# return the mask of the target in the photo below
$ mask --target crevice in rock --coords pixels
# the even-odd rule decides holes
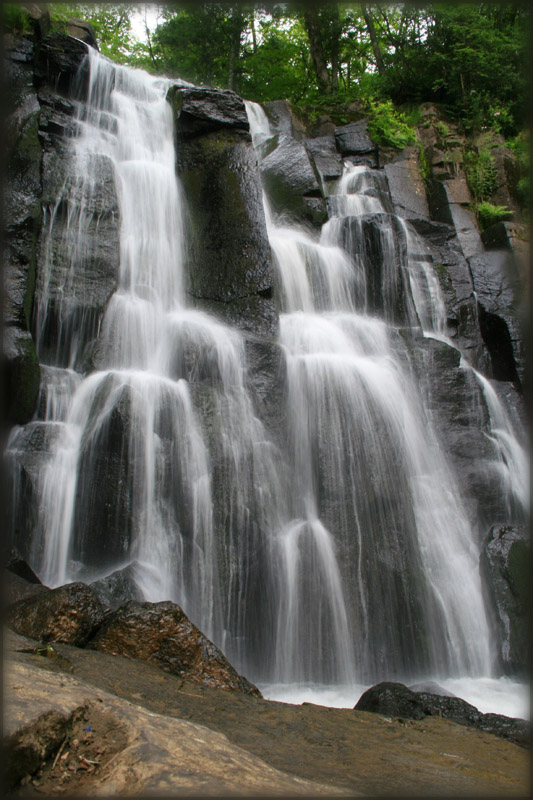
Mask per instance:
[[[513,382],[519,391],[522,387],[515,364],[511,339],[507,325],[499,316],[486,311],[482,305],[478,304],[480,328],[483,340],[489,352],[494,380]]]

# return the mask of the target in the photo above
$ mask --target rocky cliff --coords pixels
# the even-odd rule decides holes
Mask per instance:
[[[446,306],[448,336],[478,371],[491,380],[518,420],[523,414],[524,364],[523,301],[518,252],[509,224],[481,235],[468,206],[471,200],[463,173],[443,156],[430,125],[423,129],[432,172],[422,176],[417,149],[407,148],[400,153],[382,152],[371,142],[364,119],[337,128],[329,135],[314,137],[282,100],[267,107],[274,133],[265,146],[260,166],[252,145],[244,102],[232,92],[175,85],[168,94],[175,121],[177,172],[186,198],[187,290],[193,304],[244,332],[248,367],[247,378],[257,415],[280,442],[288,435],[279,409],[284,390],[284,364],[277,341],[279,305],[261,197],[262,182],[276,211],[315,234],[327,217],[333,181],[341,175],[343,157],[377,170],[389,212],[409,221],[424,244],[425,255],[439,279]],[[23,426],[34,419],[32,427],[15,429],[19,444],[26,439],[17,474],[19,504],[12,521],[14,541],[28,559],[35,520],[35,487],[54,434],[40,427],[40,365],[50,361],[86,374],[95,366],[97,335],[105,308],[118,283],[120,214],[112,166],[104,157],[97,166],[97,187],[89,206],[83,205],[83,174],[66,171],[66,153],[80,123],[77,110],[87,96],[87,43],[64,32],[36,26],[33,36],[10,38],[7,51],[9,98],[6,215],[7,226],[4,357],[5,415],[9,425]],[[480,532],[523,522],[519,512],[507,505],[487,464],[491,457],[490,410],[472,373],[461,369],[461,353],[447,342],[424,337],[408,330],[401,290],[392,317],[397,326],[397,350],[427,387],[427,402],[444,448],[455,465],[471,519],[481,521]],[[512,643],[501,648],[501,661],[512,670],[524,665],[524,602],[510,609],[509,590],[515,597],[514,556],[502,565],[494,554],[501,539],[491,534],[484,573],[488,594],[496,599],[501,636]],[[105,531],[119,519],[124,544],[129,535],[129,491],[122,450],[115,470],[112,454],[124,443],[128,398],[116,412],[113,440],[102,447],[102,504],[94,510],[93,527]],[[383,259],[379,229],[384,220],[367,218],[356,235],[347,223],[344,247],[350,255],[355,235],[363,237],[370,257],[369,285],[377,284]],[[194,390],[209,429],[210,387],[203,384],[200,369]],[[72,217],[82,207],[89,220],[82,244],[72,239]],[[406,245],[402,227],[390,216],[399,244],[395,256],[400,264]],[[214,478],[220,497],[226,497],[222,461]],[[371,301],[380,312],[384,301],[376,287]],[[515,620],[505,624],[503,613]]]

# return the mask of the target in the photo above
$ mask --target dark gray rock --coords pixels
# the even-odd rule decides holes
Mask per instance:
[[[395,213],[404,218],[409,219],[416,218],[420,219],[429,218],[429,209],[427,201],[425,185],[421,175],[418,160],[418,147],[406,147],[383,168],[387,177],[391,198]]]
[[[521,229],[516,223],[507,221],[500,221],[483,231],[481,235],[484,245],[487,250],[509,250],[514,251],[520,241]]]
[[[93,591],[83,583],[71,583],[22,600],[11,606],[8,612],[8,625],[18,634],[43,642],[61,642],[76,646],[83,647],[104,622],[104,608]]]
[[[262,105],[268,117],[272,127],[280,134],[284,134],[298,141],[300,141],[308,135],[304,124],[294,112],[286,100],[268,101]]]
[[[125,567],[115,571],[109,575],[94,582],[90,583],[90,588],[98,597],[103,605],[113,610],[113,611],[131,601],[138,602],[142,602],[145,598],[137,583],[137,578],[140,565],[136,562],[132,562]]]
[[[422,238],[432,259],[432,267],[439,281],[447,313],[447,333],[464,353],[471,364],[477,369],[484,373],[490,372],[490,359],[480,333],[477,306],[471,272],[467,261],[464,256],[453,226],[425,219],[410,219],[409,223]]]
[[[222,128],[192,139],[178,140],[178,170],[186,199],[188,220],[187,233],[188,290],[195,303],[216,313],[227,319],[228,315],[240,318],[241,326],[249,330],[275,330],[273,309],[268,301],[273,289],[273,277],[271,255],[266,229],[257,159],[249,135]],[[223,307],[237,304],[230,309]]]
[[[98,45],[95,33],[93,27],[89,22],[75,18],[71,18],[66,21],[66,33],[70,36],[80,40],[98,50]]]
[[[436,339],[414,336],[412,331],[406,331],[403,335],[416,381],[424,398],[424,404],[427,409],[444,451],[453,464],[463,503],[472,525],[490,526],[496,520],[503,522],[509,521],[509,511],[506,498],[502,492],[501,478],[491,465],[498,456],[488,435],[490,428],[490,419],[481,388],[472,371],[460,368],[461,351]]]
[[[508,251],[491,251],[469,259],[469,264],[478,306],[480,330],[491,358],[492,374],[496,379],[521,383],[524,379],[525,367],[525,345],[521,322],[520,296],[521,292],[520,282],[515,263]]]
[[[173,107],[176,121],[176,132],[183,139],[190,138],[213,131],[223,129],[228,129],[245,133],[249,131],[249,125],[244,102],[236,93],[230,90],[225,90],[201,88],[187,88],[174,86],[169,90],[168,98]]]
[[[367,308],[370,313],[377,312],[390,322],[407,323],[410,291],[403,267],[406,261],[407,245],[404,231],[394,214],[378,213],[354,217],[343,218],[340,234],[341,246],[356,260],[365,265],[366,273],[366,296]]]
[[[40,552],[30,552],[30,543],[35,540],[33,536],[38,520],[38,502],[40,495],[40,487],[44,470],[50,458],[52,448],[61,432],[61,424],[33,421],[12,431],[5,454],[8,469],[9,483],[7,494],[11,502],[7,505],[6,526],[10,542],[20,551],[23,558],[32,563],[39,563]]]
[[[436,682],[428,680],[428,681],[415,684],[408,687],[412,692],[436,694],[445,697],[457,697],[453,693],[445,689]]]
[[[319,174],[323,180],[334,180],[340,178],[343,172],[343,165],[342,158],[337,151],[334,136],[324,136],[305,140],[304,145]]]
[[[423,692],[413,692],[401,683],[383,682],[372,687],[363,694],[353,710],[371,712],[393,717],[420,720],[428,716],[436,716],[448,719],[458,724],[478,729],[523,746],[528,746],[530,739],[530,724],[524,720],[493,714],[483,714],[474,706],[459,698]]]
[[[117,285],[119,262],[119,212],[113,167],[110,158],[94,154],[89,165],[84,166],[84,174],[73,168],[70,147],[61,134],[54,134],[45,144],[42,164],[43,184],[42,200],[45,220],[38,247],[39,270],[35,290],[35,323],[40,357],[65,367],[74,360],[78,368],[85,368],[85,351],[72,353],[77,341],[89,345],[94,339],[107,304]],[[77,221],[83,215],[83,235],[79,236]],[[54,212],[54,223],[50,231],[47,223]]]
[[[342,156],[358,156],[374,154],[376,150],[376,146],[372,141],[368,133],[368,119],[367,118],[335,128],[335,138],[338,150]]]
[[[48,34],[37,44],[35,52],[35,83],[38,88],[43,84],[53,87],[55,91],[67,97],[75,97],[81,100],[86,99],[88,88],[89,71],[87,57],[87,43],[61,32],[56,31]]]
[[[28,582],[18,575],[8,571],[3,574],[2,585],[2,597],[7,608],[21,600],[44,594],[48,591],[48,588],[39,583]]]
[[[112,376],[108,376],[97,392],[88,418],[94,420],[109,399],[110,394],[114,393],[113,409],[95,431],[88,427],[79,453],[74,528],[76,532],[73,543],[71,558],[82,563],[89,570],[103,570],[114,564],[124,562],[129,552],[132,532],[133,486],[135,477],[131,451],[132,430],[131,405],[131,389],[126,384],[119,389]]]
[[[327,215],[324,197],[315,172],[309,158],[309,155],[304,145],[286,134],[282,133],[278,136],[276,148],[263,159],[260,167],[264,187],[275,212],[287,214],[295,220],[306,221],[320,225],[327,219]]]
[[[493,617],[498,636],[500,666],[508,673],[527,677],[529,658],[530,573],[530,542],[528,529],[523,526],[495,526],[490,530],[480,557],[480,569],[486,585],[493,612]]]
[[[467,206],[470,202],[470,194],[463,174],[462,176],[451,180],[432,180],[429,185],[428,200],[431,216],[434,220],[454,226],[464,257],[468,259],[481,253],[484,249],[474,213]]]
[[[5,565],[7,570],[29,583],[39,585],[41,581],[17,549],[12,545],[8,554]]]
[[[33,75],[30,62],[18,60],[17,56],[33,59],[33,45],[28,39],[21,39],[13,50],[8,52],[5,64],[6,78],[6,109],[8,113],[5,124],[6,144],[6,174],[4,203],[6,240],[4,252],[4,325],[16,325],[27,330],[30,324],[35,278],[35,253],[36,241],[41,222],[41,147],[38,134],[40,108],[33,82]]]
[[[34,415],[39,392],[40,376],[40,369],[33,341],[30,333],[18,327],[9,327],[4,330],[3,341],[2,368],[2,377],[5,395],[5,402],[4,413],[9,423],[21,425],[29,421]]]

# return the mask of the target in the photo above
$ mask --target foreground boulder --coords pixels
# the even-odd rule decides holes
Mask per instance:
[[[94,592],[83,583],[72,583],[55,589],[49,589],[36,595],[21,600],[13,605],[8,611],[8,625],[19,634],[43,642],[61,642],[82,648],[104,621],[104,607]]]
[[[479,729],[524,746],[528,745],[530,740],[530,724],[524,720],[493,714],[483,714],[474,706],[459,698],[434,694],[427,692],[415,692],[401,683],[383,682],[370,688],[363,694],[353,709],[360,711],[366,711],[394,717],[419,720],[429,716],[436,716],[449,719],[455,723]]]
[[[144,660],[160,667],[166,671],[191,681],[219,688],[230,689],[254,696],[261,697],[259,690],[236,672],[219,649],[193,625],[179,606],[171,602],[141,603],[130,602],[120,608],[106,623],[91,642],[89,647],[109,654]]]

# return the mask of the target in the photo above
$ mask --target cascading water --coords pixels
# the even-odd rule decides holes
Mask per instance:
[[[384,177],[367,168],[348,165],[328,201],[330,219],[323,227],[319,243],[298,226],[277,225],[264,197],[268,231],[281,286],[281,343],[285,349],[288,368],[290,431],[297,519],[288,529],[282,548],[289,596],[283,604],[287,610],[279,641],[284,667],[277,674],[278,681],[316,679],[317,671],[306,675],[301,652],[314,652],[313,637],[346,668],[333,674],[337,681],[369,681],[394,675],[412,675],[421,670],[444,679],[452,675],[490,675],[493,657],[478,568],[478,536],[460,502],[460,492],[419,394],[394,351],[394,323],[399,321],[453,346],[446,335],[446,314],[440,289],[424,244],[407,222],[389,213]],[[494,406],[499,402],[488,381],[490,417],[502,431],[506,458],[494,457],[495,468],[503,470],[507,479],[526,465],[515,449],[519,446]],[[381,248],[380,285],[375,289],[364,227],[378,220]],[[247,103],[255,145],[262,145],[269,137],[269,122],[260,107]],[[322,624],[323,592],[329,598],[334,624]],[[350,655],[340,661],[346,625],[351,639]],[[287,696],[280,684],[271,690],[280,697]],[[507,480],[503,491],[521,493]],[[304,603],[307,611],[305,630],[301,618]],[[323,553],[315,543],[318,528]],[[309,574],[313,591],[306,590]]]
[[[286,685],[344,687],[352,705],[360,685],[387,678],[490,676],[492,653],[479,576],[476,537],[461,502],[459,489],[417,389],[398,351],[397,325],[446,340],[445,315],[437,281],[414,230],[391,213],[385,182],[366,168],[348,166],[330,200],[330,218],[317,241],[298,227],[277,224],[264,198],[267,227],[280,287],[280,344],[287,365],[284,444],[274,443],[257,415],[248,389],[245,341],[238,330],[186,305],[182,197],[176,177],[172,110],[165,97],[172,82],[113,64],[89,48],[89,101],[78,108],[79,135],[72,140],[69,175],[54,204],[45,210],[47,232],[33,327],[43,370],[36,420],[13,431],[8,450],[13,465],[15,503],[21,503],[19,457],[37,434],[50,442],[49,455],[40,470],[37,505],[32,534],[32,566],[51,587],[75,579],[92,580],[134,561],[136,579],[147,601],[173,599],[251,680]],[[120,212],[120,261],[118,284],[101,318],[81,313],[65,301],[51,311],[55,248],[70,248],[70,271],[64,281],[89,268],[83,241],[97,208],[98,164],[104,158],[112,163]],[[480,375],[490,412],[496,448],[512,477],[521,466],[509,425]],[[258,151],[271,134],[262,108],[247,103],[252,135]],[[382,256],[378,272],[369,268],[374,253],[363,233],[365,225],[375,226]],[[56,348],[48,346],[57,323]]]

